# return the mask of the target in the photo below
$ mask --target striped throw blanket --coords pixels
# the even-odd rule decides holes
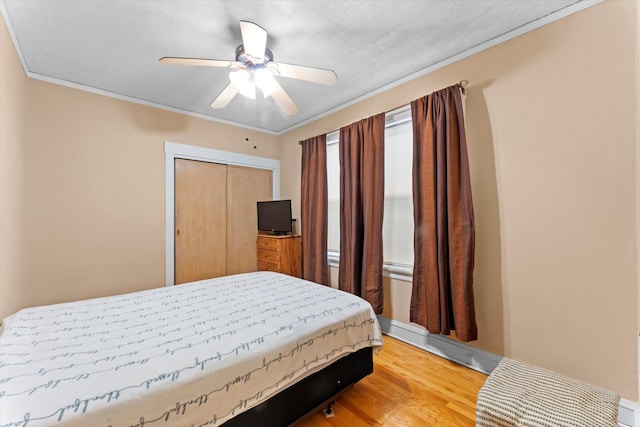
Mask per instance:
[[[568,378],[548,370],[527,365],[510,359],[504,358],[488,378],[478,394],[476,408],[476,426],[487,427],[507,427],[512,426],[527,427],[617,427],[618,407],[620,396],[592,385]]]

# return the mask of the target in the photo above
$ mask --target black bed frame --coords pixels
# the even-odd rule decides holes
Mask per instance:
[[[373,356],[371,347],[367,347],[342,358],[318,372],[311,375],[285,389],[259,405],[223,423],[223,427],[242,427],[246,426],[277,427],[289,426],[312,411],[333,401],[340,393],[360,380],[373,372]]]

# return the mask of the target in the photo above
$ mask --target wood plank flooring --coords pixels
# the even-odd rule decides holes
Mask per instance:
[[[387,336],[385,336],[383,349],[379,355],[374,355],[374,373],[362,380],[338,398],[333,406],[334,416],[327,419],[321,411],[312,414],[296,426],[301,427],[422,426],[475,426],[475,402],[477,394],[487,376]]]

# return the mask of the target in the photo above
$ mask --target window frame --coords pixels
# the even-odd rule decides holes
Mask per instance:
[[[413,265],[399,264],[385,261],[383,264],[383,276],[389,278],[408,282],[412,282],[413,274]],[[331,267],[338,268],[339,266],[340,255],[339,251],[328,250],[327,255],[328,265]],[[385,130],[390,127],[393,127],[411,121],[411,114],[410,116],[397,120],[391,120],[385,123]],[[335,131],[327,133],[327,145],[339,143],[339,130],[335,130]],[[410,106],[407,105],[386,113],[395,115],[410,110]]]

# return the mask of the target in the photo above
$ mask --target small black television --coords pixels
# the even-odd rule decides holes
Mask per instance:
[[[279,235],[284,235],[293,231],[292,223],[291,200],[279,200],[275,201],[257,201],[257,213],[258,231],[263,232],[268,232]]]

